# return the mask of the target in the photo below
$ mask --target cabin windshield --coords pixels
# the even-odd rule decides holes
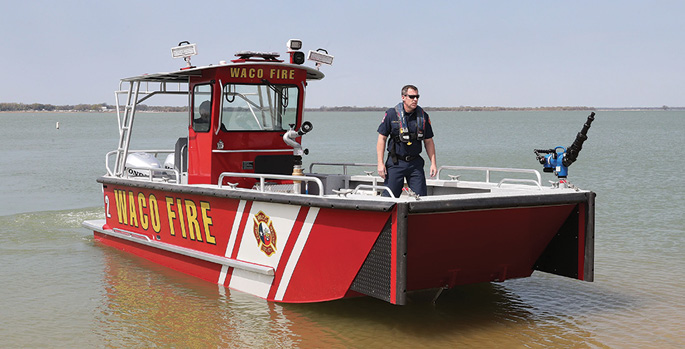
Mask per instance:
[[[222,91],[221,130],[226,132],[231,131],[281,131],[290,129],[289,125],[296,123],[299,94],[297,86],[288,85],[275,85],[271,84],[259,85],[237,84],[225,84]]]

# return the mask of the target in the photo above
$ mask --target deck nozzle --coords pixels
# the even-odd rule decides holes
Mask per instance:
[[[296,141],[296,138],[301,136],[309,132],[313,129],[311,122],[305,121],[301,126],[299,131],[295,131],[294,128],[295,124],[290,124],[290,129],[282,136],[285,143],[293,147],[294,163],[292,176],[303,176],[302,161],[302,155],[308,154],[308,150],[303,150],[301,144]],[[301,193],[301,181],[294,181],[294,193]]]
[[[309,132],[313,129],[313,125],[308,121],[304,121],[299,131],[294,131],[294,124],[290,124],[290,129],[283,135],[283,139],[285,143],[294,148],[294,156],[301,156],[305,154],[300,143],[298,143],[295,139]]]

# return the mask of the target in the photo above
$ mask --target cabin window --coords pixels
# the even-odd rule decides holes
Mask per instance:
[[[212,85],[208,84],[204,84],[202,85],[195,85],[193,92],[192,128],[196,132],[209,132],[211,124],[212,98]]]
[[[223,87],[222,99],[221,124],[221,131],[279,131],[288,130],[291,124],[296,124],[298,101],[298,90],[297,86],[267,84],[263,85],[228,84]]]

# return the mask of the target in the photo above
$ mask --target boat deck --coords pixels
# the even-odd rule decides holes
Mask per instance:
[[[448,175],[450,179],[427,179],[428,195],[419,197],[407,190],[398,198],[388,196],[389,190],[383,186],[383,179],[368,172],[362,175],[346,174],[347,167],[340,173],[307,173],[303,176],[298,176],[240,173],[223,173],[217,184],[183,184],[182,179],[177,181],[177,173],[170,176],[150,176],[122,178],[108,175],[100,178],[99,183],[123,184],[175,192],[281,203],[296,204],[319,207],[346,208],[359,210],[388,211],[397,203],[409,203],[410,212],[427,212],[504,207],[529,206],[563,204],[584,201],[591,192],[572,187],[542,186],[540,173],[536,170],[480,167],[452,166],[443,166],[436,177],[440,178],[441,172],[449,170],[460,172],[483,172],[484,180],[460,180],[458,175]],[[224,177],[232,178],[239,177],[255,178],[257,182],[252,188],[243,188],[225,183]],[[495,182],[490,179],[493,172],[505,175],[513,174],[513,178],[505,177]],[[300,193],[296,192],[292,183],[295,179],[302,182]]]

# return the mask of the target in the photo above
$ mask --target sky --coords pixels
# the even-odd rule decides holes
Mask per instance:
[[[323,48],[336,58],[331,66],[320,67],[327,77],[310,83],[307,92],[307,106],[392,106],[400,101],[400,88],[407,83],[420,87],[420,105],[438,107],[469,106],[537,107],[542,106],[634,107],[685,106],[685,1],[601,1],[503,0],[393,1],[202,1],[75,1],[0,0],[0,37],[4,53],[0,54],[0,102],[67,104],[113,103],[119,79],[140,74],[173,71],[185,65],[182,60],[171,58],[170,48],[182,41],[196,42],[199,54],[191,58],[194,65],[201,66],[233,59],[236,52],[245,50],[285,52],[287,39],[302,39],[305,51]]]

